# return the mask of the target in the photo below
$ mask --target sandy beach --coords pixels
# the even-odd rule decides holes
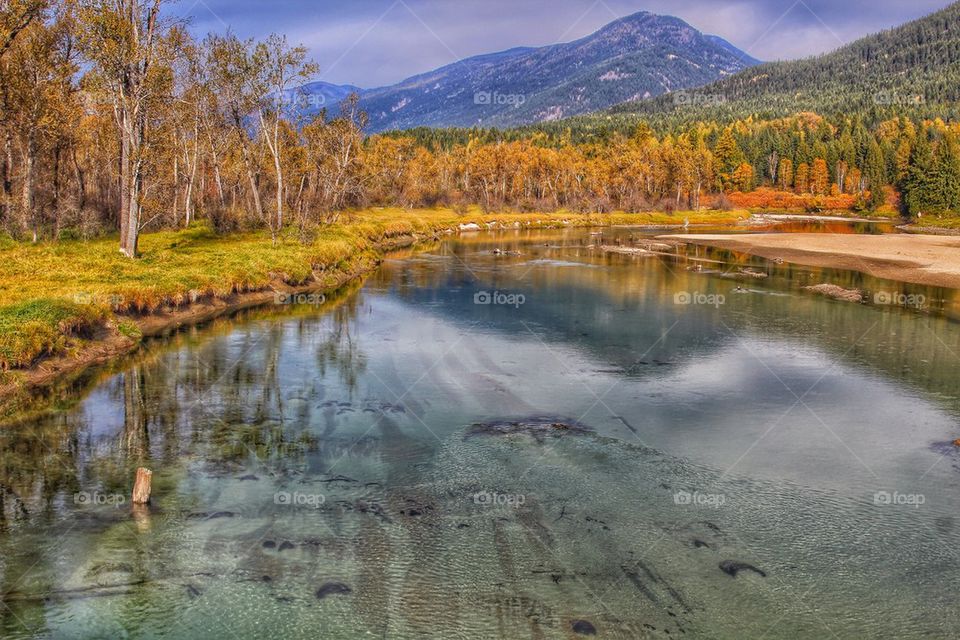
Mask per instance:
[[[880,235],[860,235],[806,233],[802,234],[688,235],[662,235],[659,239],[691,243],[738,251],[770,259],[777,259],[808,266],[856,270],[876,277],[918,284],[956,288],[960,288],[960,237],[900,234]]]

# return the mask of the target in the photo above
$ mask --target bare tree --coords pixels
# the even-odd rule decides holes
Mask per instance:
[[[248,118],[256,110],[261,98],[261,85],[253,57],[253,40],[241,41],[231,33],[224,36],[210,35],[204,42],[213,96],[232,132],[232,137],[240,150],[251,196],[254,212],[260,219],[264,218],[264,210],[260,195],[258,176],[259,168],[255,158]],[[207,125],[213,124],[208,117]],[[208,136],[212,130],[208,127]],[[211,138],[211,147],[215,144]]]
[[[158,83],[153,75],[160,62],[161,44],[165,29],[161,23],[160,12],[165,0],[82,0],[81,26],[85,53],[96,66],[99,76],[111,95],[114,115],[121,138],[119,221],[121,234],[120,252],[132,258],[137,255],[141,221],[145,161],[150,111]]]
[[[273,160],[276,182],[276,214],[268,220],[274,242],[283,225],[284,194],[283,147],[281,136],[283,122],[294,114],[302,96],[299,87],[310,79],[318,70],[317,64],[306,62],[307,52],[305,47],[290,47],[285,36],[272,34],[265,41],[258,44],[254,53],[254,65],[260,71],[261,97],[257,113],[262,137],[266,143]]]

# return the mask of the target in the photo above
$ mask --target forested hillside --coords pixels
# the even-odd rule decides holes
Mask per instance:
[[[716,97],[708,101],[679,103],[666,96],[660,99],[627,102],[614,108],[612,114],[637,114],[668,122],[688,122],[700,119],[728,120],[753,116],[760,118],[780,117],[803,111],[813,111],[830,116],[855,113],[861,114],[869,121],[881,120],[896,112],[928,117],[954,117],[957,113],[956,104],[960,96],[960,4],[954,4],[936,13],[888,31],[866,37],[828,54],[803,60],[763,64],[699,89],[697,93]]]

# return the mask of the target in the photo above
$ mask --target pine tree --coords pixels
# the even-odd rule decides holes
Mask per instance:
[[[733,174],[746,160],[746,159],[733,134],[732,128],[727,127],[723,132],[718,140],[714,153],[723,182],[729,183],[733,181]]]
[[[931,209],[937,199],[935,193],[936,186],[933,174],[933,167],[934,163],[933,154],[926,130],[919,133],[913,146],[909,161],[901,187],[904,195],[904,201],[908,213],[915,216]]]
[[[957,142],[954,136],[949,134],[938,144],[935,154],[932,174],[933,188],[931,193],[932,203],[932,210],[938,213],[947,213],[960,210],[960,157],[958,157]]]
[[[883,185],[887,184],[884,156],[882,151],[876,140],[871,140],[868,146],[864,173],[870,193],[866,203],[867,210],[876,211],[885,203],[885,195],[883,191]]]

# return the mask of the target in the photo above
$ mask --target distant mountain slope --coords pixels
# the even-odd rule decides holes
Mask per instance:
[[[868,115],[907,111],[938,115],[952,112],[960,95],[960,2],[935,13],[893,29],[860,39],[831,53],[803,60],[763,64],[698,89],[704,100],[680,103],[667,97],[618,105],[610,110],[610,114],[635,114],[654,117],[675,116],[682,120],[740,118],[753,114],[764,117],[778,117],[804,111],[815,111],[826,114],[860,113]]]
[[[536,48],[520,48],[468,58],[427,73],[417,75],[392,86],[362,91],[360,104],[369,113],[371,131],[429,126],[463,126],[504,127],[547,121],[603,109],[627,100],[658,96],[663,93],[700,86],[759,63],[719,37],[704,35],[678,18],[642,12],[612,22],[595,33],[577,41]]]
[[[325,82],[313,82],[299,88],[297,92],[303,95],[306,99],[307,110],[313,112],[326,108],[335,114],[337,106],[352,93],[360,93],[364,91],[358,87],[350,85],[337,85]],[[292,98],[294,91],[288,93],[288,99]]]

